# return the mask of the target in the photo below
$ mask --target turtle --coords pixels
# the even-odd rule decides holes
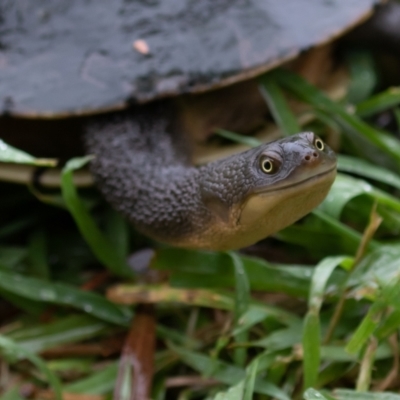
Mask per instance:
[[[335,178],[336,158],[332,150],[312,132],[306,132],[266,144],[197,168],[192,165],[191,139],[184,133],[190,117],[182,117],[182,104],[200,98],[208,104],[229,128],[246,125],[265,110],[261,96],[247,89],[258,85],[253,78],[295,57],[301,52],[334,39],[370,16],[379,0],[289,0],[285,2],[248,0],[117,0],[110,2],[103,0],[37,0],[4,0],[0,6],[0,113],[12,119],[57,120],[61,126],[71,120],[81,124],[80,116],[90,116],[82,122],[86,151],[95,156],[90,166],[97,185],[108,201],[131,221],[138,230],[155,239],[175,246],[220,250],[235,249],[249,245],[294,222],[306,214],[323,200]]]

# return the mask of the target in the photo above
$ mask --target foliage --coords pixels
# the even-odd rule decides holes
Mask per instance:
[[[20,388],[29,383],[35,385],[37,398],[44,395],[59,399],[63,394],[89,394],[103,399],[122,383],[117,380],[119,353],[137,302],[155,304],[158,345],[155,355],[153,398],[200,398],[219,400],[242,399],[331,399],[390,400],[400,399],[400,395],[386,391],[390,383],[399,391],[395,377],[398,367],[398,337],[400,322],[400,211],[399,188],[400,142],[392,132],[400,129],[397,125],[389,132],[375,126],[373,117],[383,112],[393,112],[395,122],[400,101],[399,88],[386,89],[354,104],[345,101],[335,102],[300,77],[285,70],[276,70],[260,78],[261,90],[282,133],[287,135],[302,129],[314,129],[323,137],[332,132],[342,139],[338,178],[324,203],[307,217],[268,240],[266,246],[277,245],[293,262],[271,261],[237,252],[221,253],[172,249],[147,242],[136,233],[92,191],[77,191],[72,180],[73,171],[87,162],[87,158],[71,160],[64,169],[62,180],[62,202],[56,200],[57,207],[38,202],[27,189],[1,184],[0,225],[0,294],[12,312],[3,314],[0,339],[0,350],[10,378],[2,388],[2,399],[21,399]],[[169,270],[168,282],[151,284],[133,271],[126,257],[143,246],[143,242],[156,249],[150,265],[161,274]],[[294,97],[307,104],[315,119],[305,127],[300,127],[286,99]],[[6,161],[35,163],[35,159],[8,146]],[[178,387],[171,382],[171,376],[196,376],[197,384]],[[253,146],[256,140],[244,140],[221,129],[223,136]],[[119,285],[110,289],[112,282]]]

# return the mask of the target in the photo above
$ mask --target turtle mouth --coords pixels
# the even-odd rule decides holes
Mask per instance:
[[[304,184],[309,183],[313,183],[311,182],[322,180],[334,172],[336,172],[337,166],[336,168],[336,165],[331,168],[318,174],[311,176],[307,178],[294,183],[287,183],[289,184],[283,186],[277,187],[266,188],[265,190],[261,189],[256,192],[255,194],[260,195],[266,195],[272,193],[280,192],[280,191],[288,189],[292,189]]]

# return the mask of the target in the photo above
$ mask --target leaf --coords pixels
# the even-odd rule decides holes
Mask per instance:
[[[241,259],[237,254],[233,252],[228,252],[231,259],[234,271],[235,279],[235,319],[237,324],[242,315],[248,310],[250,299],[250,287],[249,282],[243,263]]]
[[[24,326],[22,329],[15,331],[6,336],[17,342],[23,348],[33,353],[37,353],[46,349],[67,343],[71,343],[95,337],[104,332],[108,325],[96,319],[83,315],[72,315],[47,324],[38,324],[37,326],[29,327]]]
[[[299,76],[286,70],[280,69],[269,72],[278,83],[289,90],[302,100],[314,106],[315,108],[328,114],[336,121],[337,121],[346,133],[351,136],[365,139],[371,144],[395,160],[398,166],[400,162],[400,142],[391,135],[386,132],[379,131],[362,121],[358,116],[349,114],[345,108],[339,104],[331,100],[322,92]]]
[[[350,72],[350,86],[348,89],[348,97],[350,102],[356,103],[370,96],[376,86],[378,79],[373,56],[370,51],[359,49],[352,49],[349,51],[345,52],[345,56]]]
[[[13,387],[5,392],[1,397],[1,400],[25,400],[26,398],[21,396],[19,393],[20,391],[18,387]]]
[[[312,312],[309,311],[306,316],[304,321],[302,342],[303,346],[303,366],[304,382],[303,387],[306,389],[315,386],[317,381],[318,373],[320,362],[320,342],[321,338],[320,329],[320,324],[318,316]]]
[[[54,391],[56,400],[62,400],[61,385],[60,381],[54,373],[50,371],[43,360],[34,354],[28,351],[24,348],[10,339],[0,334],[0,350],[4,357],[6,357],[9,361],[23,359],[27,359],[39,369],[44,375],[47,379],[49,383]]]
[[[243,400],[252,400],[255,387],[256,378],[259,367],[259,358],[256,358],[249,366],[246,371],[246,376],[245,380],[244,393]]]
[[[390,185],[400,190],[400,176],[397,174],[387,169],[370,163],[364,160],[358,158],[345,155],[338,155],[338,170],[345,172],[356,174],[366,178],[372,179],[382,183]]]
[[[47,281],[34,278],[29,278],[18,274],[0,271],[0,288],[8,292],[33,300],[52,304],[67,305],[83,311],[100,319],[119,325],[126,326],[132,317],[130,310],[112,303],[103,297],[95,293],[83,291],[73,286],[61,283],[51,283]]]
[[[367,182],[347,175],[338,174],[336,179],[329,193],[324,202],[317,208],[334,218],[338,220],[345,205],[354,198],[361,195],[365,195],[378,202],[378,204],[387,206],[400,213],[400,201],[396,198],[383,191],[377,189]]]
[[[356,105],[356,112],[359,116],[364,117],[368,117],[380,112],[384,111],[392,107],[396,106],[400,104],[400,87],[392,87],[373,96]]]
[[[397,243],[390,245],[383,245],[375,249],[364,257],[350,277],[349,283],[349,287],[355,287],[352,294],[358,297],[366,295],[370,298],[375,298],[379,286],[383,286],[390,285],[398,280],[400,276],[400,268],[399,264],[400,254],[400,245]]]
[[[341,213],[346,203],[355,197],[364,194],[370,195],[373,191],[373,187],[368,183],[362,180],[351,177],[346,175],[338,174],[334,183],[331,188],[331,189],[326,198],[319,208],[319,209],[335,219],[339,219]]]
[[[358,353],[378,326],[381,320],[381,316],[382,312],[386,305],[379,302],[375,302],[370,308],[367,314],[363,319],[361,323],[353,334],[345,349],[351,354],[355,354]]]
[[[7,163],[29,164],[30,165],[41,166],[52,167],[56,166],[58,161],[55,159],[46,159],[36,158],[25,152],[9,145],[0,139],[0,162]]]
[[[292,324],[289,328],[279,329],[266,335],[265,337],[251,343],[251,345],[256,346],[264,347],[271,351],[281,350],[291,348],[302,341],[302,328],[300,323],[298,324]]]
[[[234,385],[245,377],[245,371],[241,368],[213,358],[176,346],[170,344],[170,348],[180,357],[182,361],[205,376],[209,371],[213,371],[213,378],[229,385]],[[255,384],[254,389],[255,392],[271,396],[281,400],[290,400],[288,396],[280,389],[276,386],[264,380],[260,380],[258,379]]]
[[[310,388],[305,391],[303,396],[304,398],[304,400],[329,400],[324,396],[318,391],[312,388]]]
[[[318,315],[323,302],[323,298],[325,290],[328,280],[335,268],[339,266],[343,263],[351,262],[352,259],[350,257],[342,256],[338,256],[334,257],[327,257],[318,263],[316,267],[312,278],[308,304],[310,311],[317,315]]]
[[[289,107],[280,88],[276,83],[273,76],[266,74],[259,78],[260,87],[260,91],[264,99],[268,105],[268,107],[275,121],[285,136],[291,135],[301,131],[296,119]]]
[[[226,139],[228,139],[236,143],[242,144],[251,148],[257,147],[262,144],[262,142],[255,138],[250,136],[243,135],[233,132],[222,129],[216,129],[215,132],[218,135]]]
[[[88,156],[80,158],[76,158],[69,161],[64,168],[62,174],[62,194],[68,209],[73,217],[82,235],[85,239],[93,252],[98,259],[104,266],[117,275],[127,278],[133,278],[133,273],[120,253],[103,234],[98,228],[90,214],[80,199],[73,182],[73,171],[89,162],[92,156]]]
[[[214,400],[243,400],[244,386],[244,380],[241,380],[240,382],[235,385],[231,387],[226,391],[217,393],[217,394],[214,398]]]
[[[400,400],[400,395],[398,394],[387,392],[372,392],[374,393],[368,392],[369,393],[363,392],[358,392],[353,390],[343,389],[336,389],[334,392],[336,399],[341,400]]]
[[[197,251],[173,248],[157,249],[156,254],[151,263],[151,267],[162,270],[168,270],[171,275],[170,281],[173,286],[192,288],[203,287],[201,288],[230,287],[234,286],[234,276],[231,269],[227,267],[230,261],[225,252]],[[239,255],[250,283],[250,287],[254,290],[272,291],[277,292],[282,291],[289,294],[303,297],[307,295],[313,269],[307,266],[277,265],[273,265],[262,259],[247,256]]]
[[[93,373],[89,376],[71,383],[67,384],[63,386],[64,392],[76,393],[81,394],[88,394],[99,395],[106,394],[112,391],[116,382],[118,370],[118,363],[114,362],[101,370]]]

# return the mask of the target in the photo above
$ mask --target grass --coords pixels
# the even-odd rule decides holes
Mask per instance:
[[[362,99],[350,108],[346,102],[334,102],[298,76],[283,70],[275,70],[260,79],[261,90],[277,123],[286,135],[301,130],[287,103],[287,96],[294,96],[309,104],[316,118],[309,127],[323,136],[333,129],[342,139],[338,178],[325,202],[301,222],[280,232],[270,241],[292,262],[269,262],[264,258],[233,252],[222,253],[182,250],[157,246],[138,235],[91,190],[77,191],[72,182],[72,172],[87,163],[87,158],[71,160],[63,170],[61,194],[41,195],[36,191],[3,183],[0,187],[0,239],[0,293],[2,297],[0,336],[2,399],[21,399],[25,392],[33,398],[68,398],[106,399],[112,395],[129,399],[137,388],[151,384],[152,399],[205,399],[210,400],[249,399],[327,399],[400,400],[400,386],[398,380],[398,337],[400,322],[400,211],[399,188],[400,142],[395,135],[374,126],[374,116],[388,109],[394,110],[394,121],[398,120],[399,88],[390,88]],[[36,162],[29,156],[7,147],[7,161]],[[148,259],[157,276],[131,270],[130,265],[145,265]],[[139,372],[130,352],[137,354],[145,369]],[[222,131],[224,137],[241,140],[228,132]]]

